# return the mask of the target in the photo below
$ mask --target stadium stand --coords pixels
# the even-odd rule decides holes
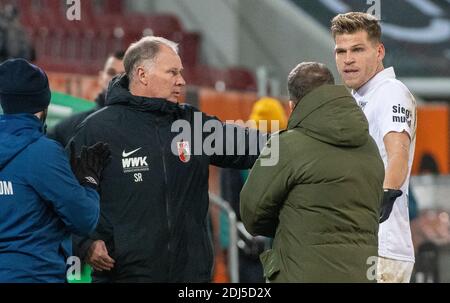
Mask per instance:
[[[124,1],[118,1],[98,0],[81,2],[81,20],[69,21],[66,16],[68,7],[65,1],[59,0],[1,0],[0,5],[8,3],[15,5],[19,9],[20,19],[36,49],[36,63],[51,72],[72,73],[87,75],[95,75],[103,63],[104,58],[114,50],[123,49],[144,35],[152,35],[165,37],[179,43],[180,53],[186,69],[186,79],[190,85],[214,87],[218,81],[222,81],[227,89],[256,91],[256,81],[251,71],[238,67],[234,67],[223,70],[200,63],[200,49],[202,38],[200,33],[186,31],[176,15],[166,13],[160,14],[148,14],[129,12],[124,8]]]
[[[448,50],[450,33],[447,29],[447,19],[450,15],[450,1],[432,1],[389,1],[389,9],[385,6],[381,9],[383,29],[383,41],[387,50],[385,61],[386,66],[395,64],[397,73],[405,77],[450,77],[448,66],[450,62],[450,57],[446,55]],[[339,1],[313,1],[291,0],[296,5],[311,16],[317,22],[328,28],[334,15],[342,10],[365,11],[371,6],[364,1],[353,0]]]

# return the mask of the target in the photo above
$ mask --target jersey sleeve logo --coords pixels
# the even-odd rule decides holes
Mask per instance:
[[[399,104],[398,105],[394,105],[392,108],[392,114],[393,112],[392,118],[392,122],[395,123],[406,123],[410,128],[411,126],[412,112]]]

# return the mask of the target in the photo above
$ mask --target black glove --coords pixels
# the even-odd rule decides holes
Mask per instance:
[[[83,185],[89,186],[97,190],[99,186],[102,172],[107,163],[110,158],[110,152],[108,144],[101,142],[96,143],[96,144],[89,147],[83,146],[82,147],[80,156],[76,156],[75,149],[75,145],[73,141],[70,144],[71,163],[72,169],[80,184]]]
[[[397,197],[399,197],[404,193],[400,190],[390,189],[384,189],[383,198],[380,215],[379,223],[382,223],[388,219],[391,213],[393,206],[394,203]]]

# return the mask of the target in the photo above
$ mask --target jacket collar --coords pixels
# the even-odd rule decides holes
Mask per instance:
[[[180,109],[179,103],[174,103],[162,98],[151,98],[139,96],[135,96],[130,93],[129,88],[129,80],[126,74],[124,74],[115,77],[110,83],[108,89],[106,97],[106,104],[107,106],[119,104],[130,106],[138,110],[148,112],[157,112],[165,114],[176,114]]]

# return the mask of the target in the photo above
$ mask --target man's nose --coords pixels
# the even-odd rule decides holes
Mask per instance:
[[[186,84],[186,83],[182,75],[179,75],[179,77],[177,79],[176,85],[179,86],[185,86]]]
[[[347,52],[344,59],[344,63],[348,65],[354,63],[355,60],[354,59],[353,55],[349,52]]]

